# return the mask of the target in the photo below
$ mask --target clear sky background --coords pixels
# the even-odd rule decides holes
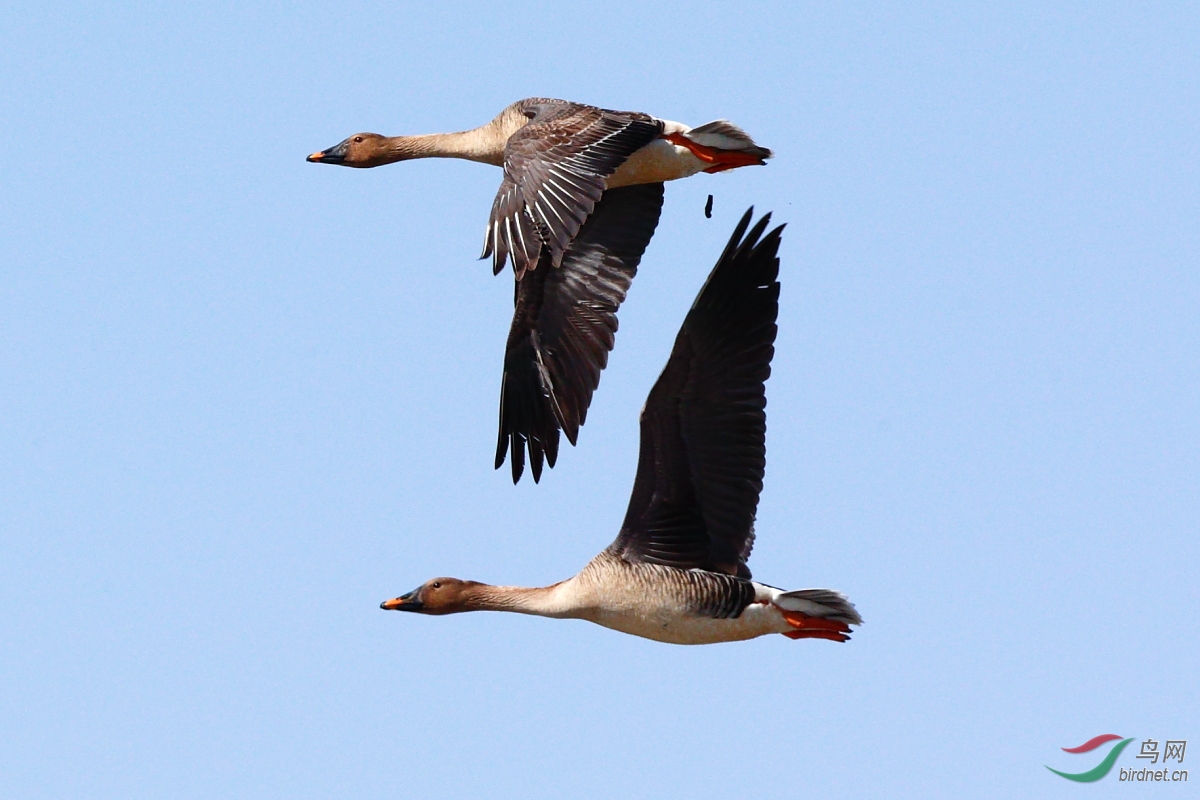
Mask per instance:
[[[942,797],[1185,796],[1200,778],[1200,546],[1200,14],[1194,4],[540,3],[216,3],[199,6],[16,3],[0,22],[0,554],[0,794],[7,798]],[[583,623],[487,613],[433,619],[380,611],[377,604],[437,575],[538,586],[571,576],[616,536],[636,469],[638,413],[686,310],[739,216],[751,204],[785,222],[778,346],[768,390],[768,462],[752,568],[757,578],[787,588],[831,586],[849,593],[867,621],[849,644],[768,638],[696,649],[652,643]],[[663,218],[621,314],[617,345],[579,440],[537,484],[492,469],[502,348],[511,312],[511,279],[476,261],[500,171],[481,164],[429,160],[358,172],[303,162],[352,132],[417,133],[474,128],[516,98],[556,96],[698,124],[726,116],[777,153],[770,165],[669,184]],[[1190,786],[1074,785],[1043,768],[1084,771],[1099,759],[1060,752],[1100,733],[1189,741]]]

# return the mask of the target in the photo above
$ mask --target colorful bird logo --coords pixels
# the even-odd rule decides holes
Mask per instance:
[[[1078,747],[1070,748],[1061,748],[1066,752],[1075,754],[1089,752],[1111,741],[1120,740],[1097,766],[1090,770],[1080,773],[1068,773],[1059,771],[1047,766],[1046,768],[1058,775],[1077,782],[1094,782],[1108,774],[1116,760],[1124,748],[1131,742],[1133,738],[1123,738],[1114,734],[1105,734],[1094,737]]]

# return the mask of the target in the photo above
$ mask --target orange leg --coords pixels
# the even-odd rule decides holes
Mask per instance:
[[[840,642],[848,641],[850,638],[847,634],[823,631],[813,631],[793,630],[795,631],[784,632],[783,635],[792,639],[817,638]]]
[[[759,157],[744,152],[732,150],[723,150],[702,145],[691,140],[679,133],[672,133],[661,137],[675,145],[685,147],[701,160],[714,166],[702,170],[707,173],[714,173],[738,167],[752,165],[762,165],[766,162]]]

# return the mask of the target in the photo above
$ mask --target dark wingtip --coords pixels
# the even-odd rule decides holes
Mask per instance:
[[[750,206],[739,221],[730,237],[726,246],[718,260],[718,263],[729,257],[740,244],[753,216],[754,206]]]
[[[743,217],[731,238],[722,259],[728,257],[739,258],[756,256],[765,251],[770,251],[772,256],[776,256],[781,240],[781,235],[787,224],[783,222],[764,234],[772,218],[772,212],[765,213],[747,234],[745,225],[753,214],[752,206]]]
[[[747,231],[753,217],[754,207],[750,206],[737,224],[720,256],[693,304],[692,308],[697,309],[702,304],[713,302],[708,290],[731,279],[722,276],[730,272],[723,265],[747,259],[758,259],[765,255],[768,261],[774,264],[770,280],[776,280],[778,264],[777,253],[780,241],[780,234],[785,226],[781,224],[764,237],[763,232],[770,222],[772,215],[769,211],[761,217],[751,230]]]
[[[756,248],[765,230],[771,219],[771,212],[767,212],[759,220],[745,237],[741,245],[740,250],[752,250]]]
[[[530,439],[527,442],[531,473],[536,484],[540,481],[544,460],[542,448],[534,440]]]
[[[498,469],[504,464],[508,442],[508,436],[506,435],[504,423],[505,417],[505,393],[504,388],[506,384],[508,376],[507,371],[502,374],[499,410],[499,419],[497,448],[495,456],[494,468]]]
[[[510,444],[509,453],[511,468],[511,472],[514,485],[518,483],[524,471],[524,455],[525,457],[524,445],[519,436],[513,434],[509,434]]]

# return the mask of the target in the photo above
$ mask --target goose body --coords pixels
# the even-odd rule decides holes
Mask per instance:
[[[307,161],[365,168],[419,158],[459,158],[502,167],[504,174],[486,227],[483,257],[491,257],[496,274],[510,261],[517,284],[514,319],[506,351],[496,466],[510,459],[514,482],[520,479],[528,455],[536,482],[544,464],[555,465],[561,431],[573,445],[615,340],[616,314],[656,226],[662,206],[662,182],[764,162],[772,155],[736,126],[722,119],[695,128],[638,112],[620,112],[562,100],[531,98],[512,103],[482,127],[454,133],[387,137],[372,133],[358,133],[327,149],[308,156]],[[566,266],[576,277],[528,281],[528,274]],[[587,321],[582,327],[564,324],[567,316]]]
[[[772,633],[789,634],[800,629],[788,620],[787,612],[810,610],[811,621],[792,615],[794,621],[801,621],[807,630],[843,634],[844,624],[859,621],[843,597],[828,605],[807,604],[786,597],[782,590],[753,581],[698,569],[686,570],[668,566],[627,561],[605,550],[578,575],[556,587],[560,603],[574,612],[568,614],[625,633],[671,644],[705,644],[745,640]],[[838,617],[831,626],[818,622],[822,613]]]
[[[754,540],[754,519],[765,467],[765,380],[769,377],[778,308],[778,249],[781,226],[764,235],[769,214],[747,233],[752,213],[745,214],[682,326],[671,355],[642,412],[639,464],[626,517],[616,540],[572,578],[543,588],[502,587],[451,578],[435,578],[409,593],[383,603],[382,608],[436,615],[478,610],[508,611],[549,617],[582,619],[625,633],[672,644],[705,644],[749,639],[768,634],[845,641],[861,619],[845,595],[830,589],[782,590],[753,580],[747,564]]]

